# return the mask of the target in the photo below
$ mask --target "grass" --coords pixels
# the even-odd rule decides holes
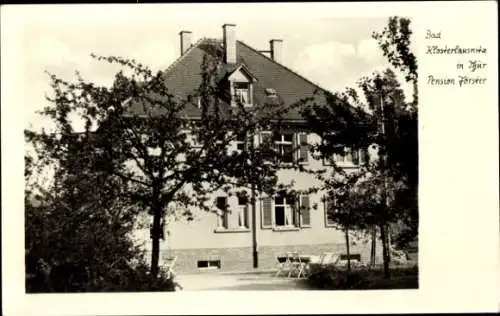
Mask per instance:
[[[390,269],[391,275],[391,279],[385,279],[383,269],[379,267],[363,270],[353,270],[349,273],[345,268],[331,267],[312,267],[308,280],[309,286],[313,289],[336,290],[352,290],[375,289],[418,289],[418,266],[395,266]]]

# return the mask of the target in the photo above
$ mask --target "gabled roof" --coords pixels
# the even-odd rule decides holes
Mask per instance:
[[[253,82],[257,81],[257,79],[248,68],[248,67],[245,66],[245,64],[241,63],[235,67],[235,69],[227,73],[226,77],[229,77],[235,73],[239,71],[241,71],[248,77],[250,77],[252,83]]]
[[[233,64],[221,63],[218,68],[220,80],[243,66],[253,77],[259,79],[254,82],[254,104],[270,104],[282,102],[286,105],[292,105],[306,97],[312,97],[315,92],[321,92],[315,95],[315,101],[319,103],[325,103],[326,99],[324,95],[325,90],[288,68],[276,62],[257,50],[240,41],[236,41],[237,63]],[[165,83],[170,93],[174,95],[181,100],[185,100],[198,89],[202,81],[201,68],[205,54],[222,60],[223,52],[223,45],[221,40],[215,39],[202,38],[193,45],[169,67],[164,72]],[[200,115],[200,111],[195,103],[187,104],[185,108],[186,115],[195,117]],[[142,107],[131,103],[127,114],[134,115],[141,115]],[[285,119],[298,120],[303,119],[297,109],[287,113]],[[269,97],[265,91],[270,88],[274,89],[278,97]]]

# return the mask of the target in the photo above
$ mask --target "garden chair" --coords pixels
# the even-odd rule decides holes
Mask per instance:
[[[169,279],[173,276],[175,276],[175,272],[173,268],[177,259],[177,258],[175,255],[174,257],[170,257],[165,259],[164,267],[167,274],[167,278]]]
[[[285,273],[290,270],[291,264],[288,254],[284,257],[278,256],[276,257],[277,263],[277,272],[274,277],[278,277],[281,272]]]
[[[331,265],[335,265],[339,262],[340,258],[340,256],[332,252],[323,252],[320,256],[319,262],[318,262],[320,266]]]
[[[298,252],[291,252],[287,254],[288,259],[289,257],[289,261],[290,267],[288,276],[289,278],[292,274],[297,273],[297,278],[300,278],[301,275],[305,277],[306,263],[301,258]]]

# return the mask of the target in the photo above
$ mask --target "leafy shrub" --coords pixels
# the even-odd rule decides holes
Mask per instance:
[[[26,293],[100,292],[133,291],[175,291],[173,278],[168,279],[165,272],[161,271],[157,277],[151,277],[149,267],[144,260],[144,252],[139,249],[130,237],[133,226],[129,225],[135,218],[135,211],[130,209],[82,208],[69,209],[58,205],[54,202],[35,205],[28,200],[25,207],[26,225],[26,248],[25,252],[26,272]],[[132,266],[133,261],[139,262]]]
[[[46,264],[39,264],[35,272],[28,275],[26,282],[26,289],[28,293],[47,293],[54,292],[58,293],[71,292],[131,292],[154,291],[175,291],[175,283],[173,274],[169,278],[165,271],[161,270],[156,278],[149,273],[149,267],[145,263],[141,263],[134,268],[125,266],[110,270],[105,274],[94,276],[89,275],[87,268],[82,265],[71,264],[67,264],[57,265],[51,267]]]
[[[418,288],[418,267],[398,268],[391,269],[391,279],[383,279],[383,270],[379,268],[369,269],[354,269],[349,273],[344,267],[330,266],[312,266],[308,280],[310,286],[315,289],[334,290],[365,289],[387,289]]]
[[[146,264],[142,263],[133,269],[130,269],[127,274],[122,278],[123,282],[118,286],[115,284],[109,284],[105,291],[122,291],[127,292],[131,291],[135,292],[152,291],[175,291],[175,283],[173,274],[169,278],[164,270],[160,270],[157,277],[153,277],[150,273],[150,268]]]

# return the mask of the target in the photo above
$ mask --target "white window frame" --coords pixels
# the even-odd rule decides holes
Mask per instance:
[[[250,228],[248,216],[248,208],[249,204],[248,203],[248,198],[245,204],[241,204],[242,200],[238,197],[238,221],[239,223],[238,228],[243,229],[248,229]]]
[[[354,164],[352,152],[352,149],[349,147],[344,147],[344,155],[338,154],[335,153],[333,156],[334,161],[339,163],[346,164]],[[348,157],[349,154],[350,159],[347,159]]]
[[[247,98],[246,102],[240,102],[242,103],[244,107],[249,107],[253,105],[253,87],[251,82],[241,81],[231,81],[231,103],[233,107],[237,106],[238,102],[237,98],[241,95],[237,92],[242,90],[245,95],[246,93]],[[246,89],[240,88],[236,88],[236,86],[242,84],[248,85]]]
[[[299,223],[295,222],[294,224],[294,218],[296,221],[297,217],[295,215],[294,217],[295,205],[293,204],[289,204],[286,197],[278,195],[273,198],[273,227],[280,229],[281,228],[297,228],[299,227]],[[285,219],[284,225],[278,225],[276,222],[276,217],[277,207],[283,207],[284,217],[284,221]],[[279,197],[283,198],[283,204],[277,204],[275,199]]]
[[[200,270],[216,270],[220,269],[222,264],[220,259],[215,259],[217,260],[199,260],[196,262],[207,262],[207,267],[197,267],[199,271]],[[211,265],[211,262],[217,262],[220,264],[216,265]]]
[[[336,199],[334,196],[333,201],[329,201],[328,198],[329,197],[325,195],[324,198],[324,211],[325,227],[329,228],[331,227],[335,227],[335,223],[330,222],[329,218],[328,217],[328,212],[331,207],[335,208],[336,200]]]
[[[239,154],[240,153],[245,150],[246,150],[246,138],[244,135],[242,140],[237,137],[236,138],[234,142],[236,146],[236,150]],[[240,145],[243,145],[243,149],[238,149],[239,144]]]
[[[280,158],[281,163],[293,163],[296,158],[296,153],[293,152],[294,148],[293,147],[294,143],[293,138],[298,136],[294,133],[277,133],[280,137],[280,140],[276,141],[277,140],[273,140],[273,144],[275,145],[277,151]],[[286,145],[286,146],[290,146],[292,161],[284,161],[283,159],[285,151],[281,149]],[[290,141],[286,141],[285,139],[285,135],[289,135],[291,134],[292,138],[293,139]]]
[[[333,160],[338,166],[343,167],[359,167],[360,165],[361,149],[358,149],[358,162],[355,163],[353,159],[352,150],[350,147],[344,147],[344,155],[339,154],[335,153],[331,155],[333,156],[323,158],[323,165],[327,166],[331,166],[330,159],[334,158],[333,159]],[[351,158],[351,159],[347,160],[346,155],[348,152]]]
[[[234,200],[235,197],[230,197],[222,195],[215,198],[215,203],[217,210],[217,222],[215,230],[214,228],[214,233],[227,233],[250,232],[249,204],[248,198],[245,205],[240,204],[240,200],[238,197],[236,203]],[[221,209],[218,204],[217,198],[225,199],[225,210]],[[236,204],[235,206],[233,203],[234,201]]]

